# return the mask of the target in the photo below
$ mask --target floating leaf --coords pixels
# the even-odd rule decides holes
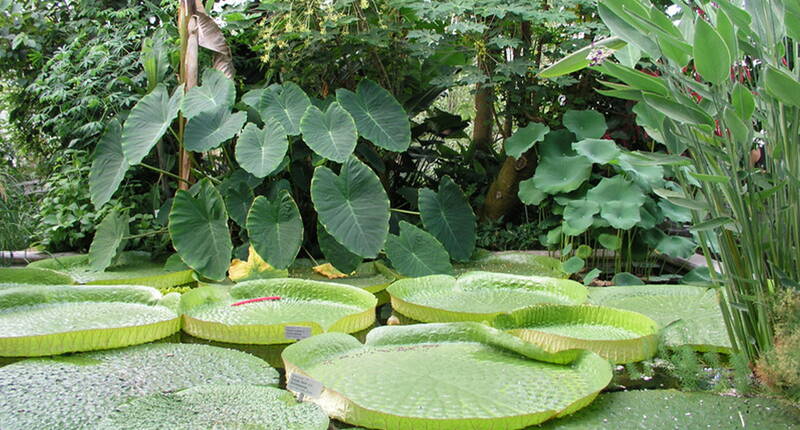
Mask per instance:
[[[364,79],[359,82],[355,93],[345,89],[337,89],[336,94],[336,100],[354,119],[359,134],[376,145],[385,149],[396,152],[405,151],[409,146],[411,139],[410,121],[406,112],[392,94],[369,79]]]
[[[611,281],[615,285],[619,286],[642,285],[645,283],[640,279],[634,275],[628,272],[621,272],[616,274],[615,274]]]
[[[400,231],[399,236],[389,235],[385,245],[385,252],[395,268],[401,275],[413,277],[452,273],[453,269],[446,249],[430,234],[402,220],[399,225]]]
[[[494,252],[478,249],[473,256],[472,260],[466,263],[456,263],[455,268],[457,273],[462,273],[470,271],[482,271],[530,276],[537,276],[559,278],[565,278],[569,276],[561,270],[561,263],[558,259],[545,255],[539,255],[525,251],[512,251]]]
[[[154,90],[142,98],[132,109],[123,127],[121,145],[125,157],[130,165],[138,165],[162,137],[177,116],[183,92],[182,87],[178,87],[170,98],[166,86],[159,83]]]
[[[90,196],[95,208],[100,208],[110,200],[124,178],[129,166],[121,145],[122,127],[117,118],[110,121],[105,132],[99,141],[94,153],[89,179]]]
[[[599,164],[605,164],[615,159],[621,152],[613,140],[599,139],[585,139],[572,144],[572,148],[579,154],[584,156],[593,162]]]
[[[184,137],[184,146],[187,150],[197,152],[204,152],[215,148],[224,142],[234,137],[242,128],[246,120],[247,115],[246,112],[238,112],[232,114],[228,108],[223,107],[216,111],[205,111],[201,112],[187,122]]]
[[[111,265],[113,260],[122,249],[123,241],[123,237],[129,234],[129,224],[130,220],[128,216],[115,210],[108,213],[98,225],[89,252],[89,264],[92,269],[101,272]]]
[[[263,128],[259,128],[254,124],[247,124],[241,134],[236,144],[235,157],[240,166],[248,172],[259,178],[266,177],[275,171],[281,164],[288,150],[288,142],[286,133],[278,121],[268,117]]]
[[[604,116],[599,112],[592,110],[585,110],[581,111],[573,110],[569,110],[564,114],[562,122],[564,126],[569,130],[576,135],[578,139],[599,139],[606,133],[607,127]]]
[[[287,268],[293,262],[299,251],[303,241],[303,225],[299,209],[289,193],[284,190],[279,195],[278,200],[270,201],[262,195],[255,199],[247,217],[247,230],[250,241],[256,251],[266,262],[279,269]]]
[[[204,71],[202,79],[202,85],[193,87],[187,92],[183,99],[181,108],[182,116],[188,120],[203,112],[215,112],[224,109],[229,109],[234,105],[236,93],[234,83],[231,79],[228,78],[221,72],[213,68],[209,68]]]
[[[336,102],[330,104],[325,112],[314,106],[310,106],[302,118],[300,126],[304,141],[314,152],[320,156],[336,162],[343,163],[350,157],[356,147],[357,139],[356,125],[349,113]]]
[[[550,129],[545,124],[531,122],[527,126],[520,128],[510,137],[505,142],[505,151],[507,155],[518,159],[538,142],[542,141]]]
[[[22,284],[45,285],[68,285],[76,283],[68,274],[61,273],[50,269],[29,267],[24,268],[12,267],[0,267],[0,289],[16,287]]]
[[[465,195],[449,176],[443,176],[440,182],[438,193],[426,188],[419,191],[418,198],[418,204],[423,225],[447,250],[453,259],[459,261],[468,261],[473,253],[476,241],[476,217]]]
[[[169,230],[173,245],[184,262],[195,271],[207,278],[214,280],[224,280],[233,247],[227,223],[228,218],[223,200],[221,196],[208,179],[204,179],[197,184],[198,190],[197,195],[193,197],[190,193],[184,190],[178,190],[175,196],[172,209],[169,216]]]
[[[311,197],[319,216],[319,220],[325,228],[335,239],[349,250],[363,257],[374,258],[384,245],[389,227],[389,200],[378,177],[362,162],[352,156],[343,163],[339,176],[332,172],[329,168],[321,166],[316,169],[311,184]]]

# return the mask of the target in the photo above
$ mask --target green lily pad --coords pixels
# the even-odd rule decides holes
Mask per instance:
[[[250,344],[270,344],[291,343],[293,339],[286,339],[285,326],[299,326],[310,327],[312,334],[332,331],[350,333],[365,329],[375,322],[375,307],[378,301],[373,295],[361,289],[345,285],[298,279],[266,279],[239,283],[230,288],[209,286],[195,289],[183,295],[181,299],[181,308],[183,312],[183,330],[192,336],[222,342]]]
[[[639,313],[605,307],[585,305],[579,306],[551,305],[541,305],[522,309],[506,314],[499,315],[492,322],[492,326],[510,333],[526,341],[540,346],[549,353],[572,349],[587,349],[615,363],[627,363],[645,360],[655,355],[658,344],[658,326],[655,321]]]
[[[324,388],[320,396],[312,399],[331,417],[353,425],[379,429],[426,429],[433,430],[521,428],[573,412],[587,405],[610,382],[612,374],[609,363],[595,354],[577,350],[555,355],[545,353],[537,347],[479,323],[452,323],[378,327],[369,333],[365,345],[350,336],[338,333],[329,333],[309,338],[288,347],[283,353],[288,378],[297,372],[322,382]]]
[[[29,268],[0,268],[0,284],[11,286],[23,284],[46,285],[63,285],[74,284],[75,282],[69,275],[52,270],[41,268]]]
[[[562,279],[483,272],[468,272],[457,278],[446,275],[436,275],[419,278],[411,278],[398,280],[387,289],[391,297],[392,308],[410,318],[424,322],[482,321],[491,319],[499,314],[512,311],[529,306],[543,304],[554,304],[577,305],[586,301],[587,293],[586,287],[576,282]]]
[[[181,326],[177,309],[177,294],[163,296],[154,288],[135,286],[99,286],[30,285],[0,290],[0,327],[4,327],[0,335],[0,356],[15,357],[54,355],[69,352],[114,348],[148,342],[166,337],[177,332]]]
[[[756,429],[800,429],[800,418],[795,411],[776,400],[763,398],[745,398],[707,393],[690,393],[673,390],[638,390],[602,394],[588,407],[571,416],[549,422],[539,428],[546,429],[571,430],[609,430],[632,429],[666,430],[683,429],[705,429],[709,428],[722,429],[749,428]]]
[[[731,346],[715,290],[686,285],[642,285],[614,287],[590,288],[589,303],[638,312],[655,320],[662,328],[662,335],[666,345],[672,347],[688,345],[697,350],[704,351],[730,352]]]
[[[481,271],[503,273],[530,276],[539,276],[561,278],[566,278],[570,276],[561,270],[561,262],[557,259],[543,255],[538,255],[524,251],[512,251],[492,252],[484,250],[480,250],[474,254],[472,260],[466,263],[454,263],[454,269],[457,275],[470,271]]]
[[[128,251],[120,254],[116,263],[102,272],[93,271],[89,263],[88,255],[79,255],[46,259],[30,263],[27,268],[45,269],[52,270],[71,277],[78,283],[97,285],[109,285],[120,284],[149,286],[162,289],[193,283],[194,279],[191,270],[168,271],[164,267],[164,262],[152,260],[149,254],[144,252]]]
[[[252,385],[202,385],[174,393],[154,394],[136,399],[114,410],[111,414],[98,424],[97,429],[117,430],[186,429],[217,428],[222,422],[226,428],[244,428],[255,430],[328,430],[329,419],[318,406],[310,403],[298,403],[290,392],[275,388]]]
[[[278,385],[278,372],[259,359],[241,352],[203,345],[150,344],[108,351],[85,353],[64,357],[29,359],[0,368],[0,384],[3,388],[3,394],[0,398],[0,428],[11,430],[64,430],[82,428],[94,428],[99,421],[113,412],[117,406],[137,397],[160,393],[172,392],[204,384],[243,384]]]
[[[306,259],[297,259],[289,269],[290,277],[333,283],[342,284],[360,288],[373,294],[377,297],[379,306],[389,301],[388,293],[385,292],[386,288],[401,276],[387,267],[384,263],[379,260],[361,263],[355,270],[346,277],[342,278],[329,279],[319,274],[313,270],[313,267],[324,262],[320,261],[316,264],[310,260]]]

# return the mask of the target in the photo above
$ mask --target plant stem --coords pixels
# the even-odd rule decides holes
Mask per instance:
[[[140,163],[140,165],[144,167],[159,173],[170,177],[179,181],[183,181],[184,182],[189,183],[188,181],[172,173],[156,167],[155,166],[151,166],[145,163]]]
[[[420,212],[415,211],[411,211],[402,209],[390,208],[390,211],[406,214],[419,216],[420,214]]]

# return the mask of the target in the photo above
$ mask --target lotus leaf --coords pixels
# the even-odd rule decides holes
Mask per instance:
[[[16,286],[22,284],[47,285],[60,285],[74,284],[75,282],[69,275],[52,270],[41,268],[4,268],[0,267],[0,284],[6,284],[10,286]]]
[[[616,158],[620,154],[620,150],[613,140],[601,139],[585,139],[572,144],[572,148],[579,154],[584,156],[595,163],[602,164],[608,163]]]
[[[537,189],[550,194],[572,191],[576,189],[588,179],[591,173],[592,161],[582,155],[577,154],[571,147],[570,143],[566,141],[559,135],[551,139],[552,131],[542,145],[541,159],[533,177],[533,183]]]
[[[328,430],[329,419],[318,406],[310,403],[298,403],[291,393],[277,388],[252,385],[200,385],[176,393],[154,394],[138,398],[116,409],[97,425],[96,429],[119,430],[193,429],[216,428],[223,422],[225,428],[246,428],[252,430]]]
[[[159,261],[153,261],[148,253],[142,252],[128,251],[120,254],[115,265],[102,272],[93,271],[89,263],[88,255],[80,255],[52,258],[30,263],[27,268],[45,269],[55,271],[70,277],[78,283],[110,285],[115,284],[142,285],[162,289],[186,284],[194,282],[191,270],[168,271],[164,267],[164,263]]]
[[[355,93],[345,89],[337,89],[336,96],[338,103],[352,115],[360,135],[380,147],[395,152],[401,152],[407,149],[411,140],[411,131],[407,113],[391,93],[369,79],[365,79],[359,82]]]
[[[686,285],[641,285],[634,286],[590,288],[590,303],[638,312],[650,317],[663,327],[662,334],[666,345],[671,346],[689,345],[695,349],[705,351],[729,352],[731,347],[715,290]]]
[[[81,428],[95,428],[98,422],[113,412],[117,406],[137,397],[151,394],[172,392],[204,384],[243,384],[278,385],[278,372],[259,359],[241,352],[203,345],[151,344],[108,351],[85,353],[64,357],[30,359],[0,368],[0,386],[4,387],[0,402],[0,428],[7,430],[67,430]]]
[[[29,285],[16,288],[0,289],[0,325],[3,329],[0,335],[0,356],[38,356],[121,347],[153,341],[177,333],[181,324],[177,310],[177,294],[163,296],[154,288],[135,286],[97,286]]]
[[[570,200],[565,207],[563,215],[564,219],[564,223],[562,227],[563,232],[568,235],[573,236],[583,233],[593,224],[594,215],[600,212],[600,204],[594,201],[586,200]]]
[[[426,229],[441,242],[455,261],[468,261],[475,250],[476,234],[476,217],[464,193],[449,176],[443,176],[440,182],[438,192],[425,188],[419,191],[418,198],[418,204],[422,221]]]
[[[671,256],[682,258],[690,258],[693,254],[698,245],[692,240],[685,237],[665,235],[659,242],[656,247],[658,251]]]
[[[535,186],[533,177],[520,182],[518,193],[518,197],[525,205],[539,205],[547,195]]]
[[[608,128],[606,124],[605,119],[602,113],[592,110],[586,110],[580,111],[572,110],[568,110],[564,115],[562,120],[565,127],[573,133],[580,139],[598,139],[603,136]]]
[[[315,265],[311,260],[299,259],[289,268],[290,274],[292,277],[336,283],[348,285],[363,289],[375,295],[378,299],[378,306],[389,301],[388,295],[385,291],[388,286],[401,276],[387,267],[380,260],[360,263],[354,271],[341,278],[329,279],[312,270]]]
[[[526,341],[540,346],[548,352],[557,352],[570,349],[588,349],[615,363],[626,363],[640,361],[651,358],[657,352],[657,342],[658,326],[655,321],[639,313],[606,307],[586,305],[578,306],[552,305],[539,305],[500,315],[493,320],[492,326],[515,335]]]
[[[438,275],[398,280],[387,289],[390,295],[393,309],[413,319],[424,322],[480,321],[489,320],[499,314],[538,304],[557,304],[574,305],[586,302],[587,290],[585,286],[569,280],[532,276],[525,276],[485,272],[468,272],[456,278],[446,275]]]
[[[451,323],[379,327],[370,332],[364,345],[349,335],[329,333],[309,338],[288,347],[282,354],[288,377],[295,373],[307,375],[321,382],[325,388],[320,396],[312,399],[331,417],[351,424],[371,428],[401,430],[422,429],[434,430],[457,429],[518,429],[573,412],[589,404],[611,379],[611,364],[595,354],[576,350],[555,354],[546,353],[536,346],[478,323]]]
[[[284,329],[286,325],[310,327],[313,334],[331,331],[350,333],[365,329],[375,322],[375,307],[378,301],[373,295],[361,289],[340,284],[297,279],[269,279],[243,282],[230,288],[210,286],[198,288],[184,294],[181,299],[181,307],[183,311],[183,330],[192,336],[222,342],[253,344],[276,344],[293,342],[285,337]]]
[[[561,270],[561,264],[559,260],[545,255],[538,255],[524,251],[513,251],[491,252],[484,250],[478,250],[469,263],[457,263],[453,266],[457,274],[475,270],[482,271],[513,274],[551,277],[560,278],[567,278],[568,274]]]
[[[776,400],[763,398],[747,398],[735,396],[723,396],[711,393],[690,393],[673,390],[638,390],[602,394],[588,407],[571,416],[549,422],[540,428],[551,430],[606,430],[637,429],[660,430],[717,428],[722,429],[746,428],[759,429],[800,429],[800,418],[797,413]]]
[[[399,236],[389,234],[385,246],[385,251],[387,256],[391,261],[394,267],[401,275],[414,277],[438,274],[448,274],[453,272],[449,256],[444,246],[431,235],[423,230],[402,220],[399,225],[400,231]]]
[[[598,185],[587,192],[587,200],[595,202],[600,205],[600,216],[616,228],[626,230],[632,228],[641,220],[640,207],[645,202],[645,196],[641,189],[621,176],[617,175],[611,178],[603,178]]]
[[[510,137],[505,141],[505,150],[507,155],[518,159],[538,142],[542,141],[546,134],[551,130],[546,125],[532,122],[526,126],[520,128]]]

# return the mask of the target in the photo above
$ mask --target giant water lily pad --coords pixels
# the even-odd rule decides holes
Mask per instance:
[[[333,331],[350,333],[365,329],[374,323],[377,300],[373,295],[361,289],[345,285],[314,281],[284,278],[242,282],[230,288],[209,286],[196,289],[183,295],[181,305],[183,312],[183,330],[192,336],[222,342],[250,344],[278,344],[293,342],[285,336],[285,326],[299,326],[310,327],[312,334]]]
[[[557,259],[543,255],[538,255],[525,251],[512,251],[492,252],[484,250],[480,250],[475,253],[470,261],[465,263],[454,263],[454,269],[457,274],[475,270],[531,276],[542,276],[560,278],[566,278],[570,276],[561,269],[561,262]]]
[[[69,276],[79,283],[88,284],[121,284],[150,286],[163,289],[195,282],[191,270],[170,271],[165,269],[163,261],[152,260],[147,252],[123,252],[114,265],[101,272],[93,270],[90,265],[88,255],[80,255],[46,259],[28,264],[28,268],[47,269],[57,271]]]
[[[203,385],[175,393],[163,394],[155,394],[139,398],[118,408],[99,424],[96,429],[117,430],[195,429],[218,428],[245,428],[253,430],[328,430],[329,419],[318,406],[310,403],[298,403],[292,394],[286,391],[272,387],[249,385]]]
[[[632,429],[666,430],[683,429],[735,429],[739,428],[754,429],[800,429],[800,416],[794,411],[774,399],[722,396],[710,393],[689,393],[672,390],[639,390],[633,391],[609,393],[601,395],[587,408],[571,416],[549,422],[540,428],[545,429],[572,430],[609,430]]]
[[[365,345],[348,335],[329,333],[309,338],[287,348],[283,354],[288,377],[295,373],[304,374],[321,382],[324,388],[320,396],[312,399],[331,417],[351,424],[369,428],[405,430],[418,429],[438,430],[451,429],[517,429],[536,424],[559,415],[571,413],[587,405],[610,381],[612,374],[610,364],[596,354],[575,350],[557,354],[548,354],[535,346],[479,323],[450,323],[380,327],[369,332]]]
[[[117,406],[133,398],[158,393],[168,393],[204,384],[248,384],[277,385],[279,374],[262,360],[241,352],[203,345],[152,344],[108,351],[86,353],[65,357],[30,359],[0,368],[0,386],[4,388],[0,400],[0,428],[7,430],[64,430],[82,428],[95,428],[97,422],[114,411]]]
[[[388,293],[385,292],[386,288],[401,276],[387,267],[382,261],[378,260],[363,263],[359,264],[355,271],[343,277],[335,278],[331,279],[315,271],[313,267],[323,265],[325,262],[314,262],[308,259],[297,259],[289,269],[290,276],[294,278],[299,278],[341,284],[347,285],[363,289],[375,295],[378,299],[378,305],[389,302]]]
[[[615,363],[626,363],[640,361],[650,358],[657,352],[658,323],[639,313],[606,307],[585,305],[579,306],[551,305],[542,305],[522,309],[506,314],[501,314],[493,320],[492,325],[552,352],[578,348],[590,350]]]
[[[0,268],[0,284],[11,286],[18,284],[53,285],[62,284],[74,284],[74,280],[69,275],[51,270],[40,268]]]
[[[0,355],[9,357],[54,355],[69,352],[114,348],[153,341],[177,333],[181,325],[177,311],[178,298],[176,293],[163,296],[154,288],[135,286],[87,286],[31,285],[0,290]]]
[[[587,297],[587,288],[574,281],[552,278],[514,275],[486,272],[468,272],[457,278],[446,275],[434,275],[425,277],[401,279],[390,286],[387,290],[390,295],[393,309],[414,320],[426,322],[477,321],[489,320],[497,315],[529,306],[543,304],[557,304],[574,305],[583,303]]]
[[[730,352],[731,346],[715,290],[686,285],[644,285],[636,286],[590,288],[590,303],[638,312],[648,316],[657,322],[663,328],[662,333],[666,346],[689,345],[695,349],[702,351]]]

